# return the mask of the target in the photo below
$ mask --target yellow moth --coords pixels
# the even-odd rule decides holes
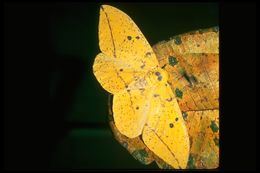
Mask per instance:
[[[160,68],[158,61],[153,50],[137,26],[130,17],[123,12],[111,6],[106,5],[102,5],[100,9],[99,28],[99,45],[101,52],[96,56],[93,67],[94,74],[98,81],[104,89],[113,95],[113,116],[115,125],[119,132],[129,138],[134,138],[140,135],[144,143],[152,152],[174,168],[179,169],[185,169],[188,161],[189,153],[189,139],[186,127],[179,106],[171,88],[167,82],[168,76],[167,72]]]

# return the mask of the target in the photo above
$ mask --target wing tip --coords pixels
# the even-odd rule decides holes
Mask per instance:
[[[104,4],[100,6],[100,10],[104,11],[108,9],[117,9],[114,7],[110,5]]]

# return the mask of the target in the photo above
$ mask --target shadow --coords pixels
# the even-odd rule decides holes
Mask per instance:
[[[56,144],[62,139],[63,139],[70,129],[67,122],[65,120],[71,107],[75,93],[83,77],[85,70],[85,65],[83,61],[78,57],[64,56],[62,57],[58,56],[54,56],[51,63],[51,76],[50,87],[51,93],[50,97],[51,109],[50,119],[52,132],[50,138],[53,144],[51,144],[53,148],[52,147],[51,151],[55,150]]]

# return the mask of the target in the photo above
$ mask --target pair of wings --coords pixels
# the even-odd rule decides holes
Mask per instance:
[[[119,131],[124,135],[130,138],[136,137],[142,134],[142,138],[146,146],[157,155],[175,168],[185,168],[186,166],[189,154],[189,139],[182,115],[176,99],[167,81],[160,82],[153,79],[153,71],[159,68],[157,59],[151,47],[141,32],[132,20],[123,12],[111,6],[103,5],[100,10],[99,33],[99,45],[102,53],[98,54],[95,59],[93,67],[94,74],[103,88],[114,95],[113,104],[113,113],[115,124]]]

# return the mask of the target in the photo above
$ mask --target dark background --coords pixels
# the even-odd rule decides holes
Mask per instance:
[[[4,152],[5,165],[6,169],[14,169],[18,170],[25,169],[135,169],[158,168],[155,164],[147,166],[143,165],[134,159],[113,137],[108,125],[107,116],[107,92],[103,90],[93,75],[92,66],[95,56],[99,53],[98,42],[98,22],[100,3],[4,3],[4,52],[5,62],[4,67],[5,77],[4,84],[5,90],[4,143],[5,147]],[[206,28],[218,25],[219,7],[218,3],[176,3],[107,3],[120,9],[129,15],[139,27],[151,45],[175,35],[202,28]]]

